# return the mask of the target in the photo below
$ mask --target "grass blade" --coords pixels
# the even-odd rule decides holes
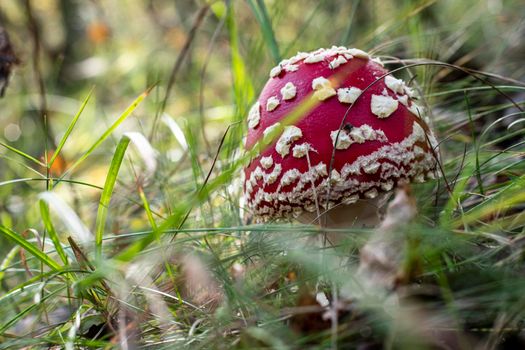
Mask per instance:
[[[40,261],[55,271],[59,271],[61,268],[61,266],[47,255],[20,235],[14,231],[0,224],[0,232],[8,239],[36,257]]]
[[[97,258],[101,257],[102,249],[102,242],[109,205],[115,184],[125,153],[130,141],[129,136],[123,136],[120,141],[114,154],[106,179],[99,203],[96,222],[95,242]]]
[[[46,202],[40,199],[40,210],[42,219],[45,227],[52,241],[59,256],[65,265],[69,264],[68,263],[67,255],[66,254],[59,239],[58,235],[51,220],[50,214],[48,206]]]
[[[234,6],[229,6],[228,9],[227,21],[226,21],[229,32],[230,42],[231,62],[231,66],[233,82],[233,88],[235,104],[235,114],[231,124],[242,122],[248,110],[248,104],[252,102],[254,98],[254,89],[246,68],[245,62],[240,53],[239,42],[239,37],[234,10]],[[237,150],[242,138],[242,128],[237,128],[235,131],[230,133],[230,139],[226,149],[227,156],[229,157]]]
[[[59,143],[51,158],[48,162],[48,167],[52,166],[57,156],[59,155],[67,140],[78,120],[80,116],[84,110],[93,93],[93,87],[89,92],[87,97],[85,99],[80,107],[80,108],[69,125],[65,133]]]
[[[0,145],[21,156],[43,167],[46,167],[46,165],[42,162],[36,158],[35,158],[28,154],[18,149],[7,144],[2,141],[0,141]]]
[[[91,154],[96,148],[111,135],[116,128],[125,121],[138,106],[148,95],[152,88],[151,87],[143,93],[137,98],[133,102],[103,134],[86,152],[65,171],[61,178],[65,177],[65,176],[71,172]]]
[[[139,196],[141,199],[149,222],[153,230],[157,230],[157,226],[153,216],[149,203],[143,190],[142,187],[139,187],[138,192],[139,192]]]
[[[0,265],[0,285],[5,275],[5,272],[17,254],[19,252],[20,248],[19,246],[14,246],[4,258],[1,264]]]
[[[264,40],[265,40],[269,48],[275,64],[277,64],[281,61],[281,57],[279,49],[272,26],[270,18],[265,4],[263,0],[249,0],[247,1],[253,12],[261,28]]]

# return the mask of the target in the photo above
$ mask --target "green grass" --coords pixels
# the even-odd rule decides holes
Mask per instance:
[[[525,296],[524,252],[525,216],[524,112],[525,70],[522,63],[524,6],[518,1],[258,1],[156,1],[80,2],[66,9],[54,1],[34,2],[34,12],[42,29],[41,73],[47,92],[47,132],[41,128],[38,90],[29,58],[33,55],[24,7],[15,0],[0,4],[1,18],[17,52],[27,62],[18,67],[1,102],[0,163],[0,349],[60,347],[113,349],[137,346],[146,349],[198,348],[239,349],[355,348],[366,345],[381,348],[428,348],[433,340],[453,342],[452,348],[518,349],[524,346]],[[430,118],[440,142],[442,176],[437,180],[411,186],[420,213],[398,233],[405,240],[404,283],[395,293],[365,290],[356,277],[360,249],[372,232],[366,229],[345,228],[345,239],[338,247],[321,247],[304,243],[322,232],[318,227],[283,221],[257,225],[245,220],[239,171],[255,152],[242,151],[246,115],[276,62],[296,52],[340,44],[371,51],[406,80],[414,77],[431,112]],[[336,327],[322,317],[324,311],[312,298],[320,291],[341,301]],[[91,15],[73,17],[83,32],[68,31],[61,11],[77,11]],[[304,104],[287,117],[290,124],[313,105]],[[208,2],[211,6],[201,23],[194,18]],[[180,65],[173,86],[168,86],[174,64]],[[11,123],[20,128],[20,136],[3,128]],[[66,43],[70,46],[63,61],[56,59]],[[105,24],[110,34],[96,32]],[[48,142],[51,131],[57,148]]]

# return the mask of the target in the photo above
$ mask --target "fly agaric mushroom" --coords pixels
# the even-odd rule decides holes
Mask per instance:
[[[378,59],[374,59],[361,50],[335,46],[329,49],[321,49],[308,53],[303,52],[284,60],[271,70],[269,80],[248,115],[248,132],[245,145],[248,150],[265,143],[260,152],[244,169],[244,190],[246,202],[256,221],[260,222],[275,218],[297,217],[304,222],[313,222],[321,214],[325,215],[327,227],[338,227],[359,223],[374,227],[379,220],[377,209],[385,193],[389,193],[400,183],[423,182],[428,178],[434,178],[436,160],[432,148],[436,146],[435,138],[424,119],[423,109],[415,104],[413,90],[402,81],[391,76]],[[294,120],[287,118],[310,100],[314,106]]]

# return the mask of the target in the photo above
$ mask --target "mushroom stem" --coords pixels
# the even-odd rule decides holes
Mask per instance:
[[[388,291],[395,287],[396,282],[399,276],[402,263],[405,240],[402,228],[415,217],[417,210],[414,199],[411,195],[409,185],[397,190],[392,201],[388,202],[393,192],[386,193],[373,199],[361,200],[351,205],[340,205],[322,214],[321,221],[314,213],[306,213],[299,216],[299,221],[303,223],[321,222],[321,227],[338,229],[349,228],[373,228],[372,234],[360,251],[358,274],[363,284],[369,289],[376,289],[382,291]],[[325,237],[330,244],[338,245],[344,240],[346,233],[342,232],[327,232]],[[327,240],[322,239],[324,246]]]
[[[315,213],[304,212],[297,218],[300,223],[307,224],[318,223],[321,227],[331,229],[360,228],[375,228],[379,226],[385,211],[387,202],[391,195],[391,192],[381,194],[377,197],[372,199],[359,199],[356,203],[349,205],[339,205],[334,207],[327,211],[323,212],[320,216]],[[328,239],[334,244],[341,242],[347,233],[329,232],[327,235]]]

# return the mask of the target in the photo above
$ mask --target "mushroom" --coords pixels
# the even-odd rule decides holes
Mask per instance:
[[[334,46],[329,49],[321,49],[307,53],[302,52],[282,62],[271,70],[269,79],[248,115],[248,130],[245,147],[249,150],[263,142],[268,143],[244,169],[244,191],[246,203],[255,221],[262,222],[277,218],[297,218],[302,222],[324,222],[324,227],[339,228],[353,226],[376,227],[380,219],[380,211],[390,193],[399,185],[433,178],[436,167],[435,151],[436,141],[424,117],[424,109],[415,103],[413,90],[387,72],[379,60],[360,50]],[[288,116],[309,101],[313,101],[313,106],[290,123]]]

